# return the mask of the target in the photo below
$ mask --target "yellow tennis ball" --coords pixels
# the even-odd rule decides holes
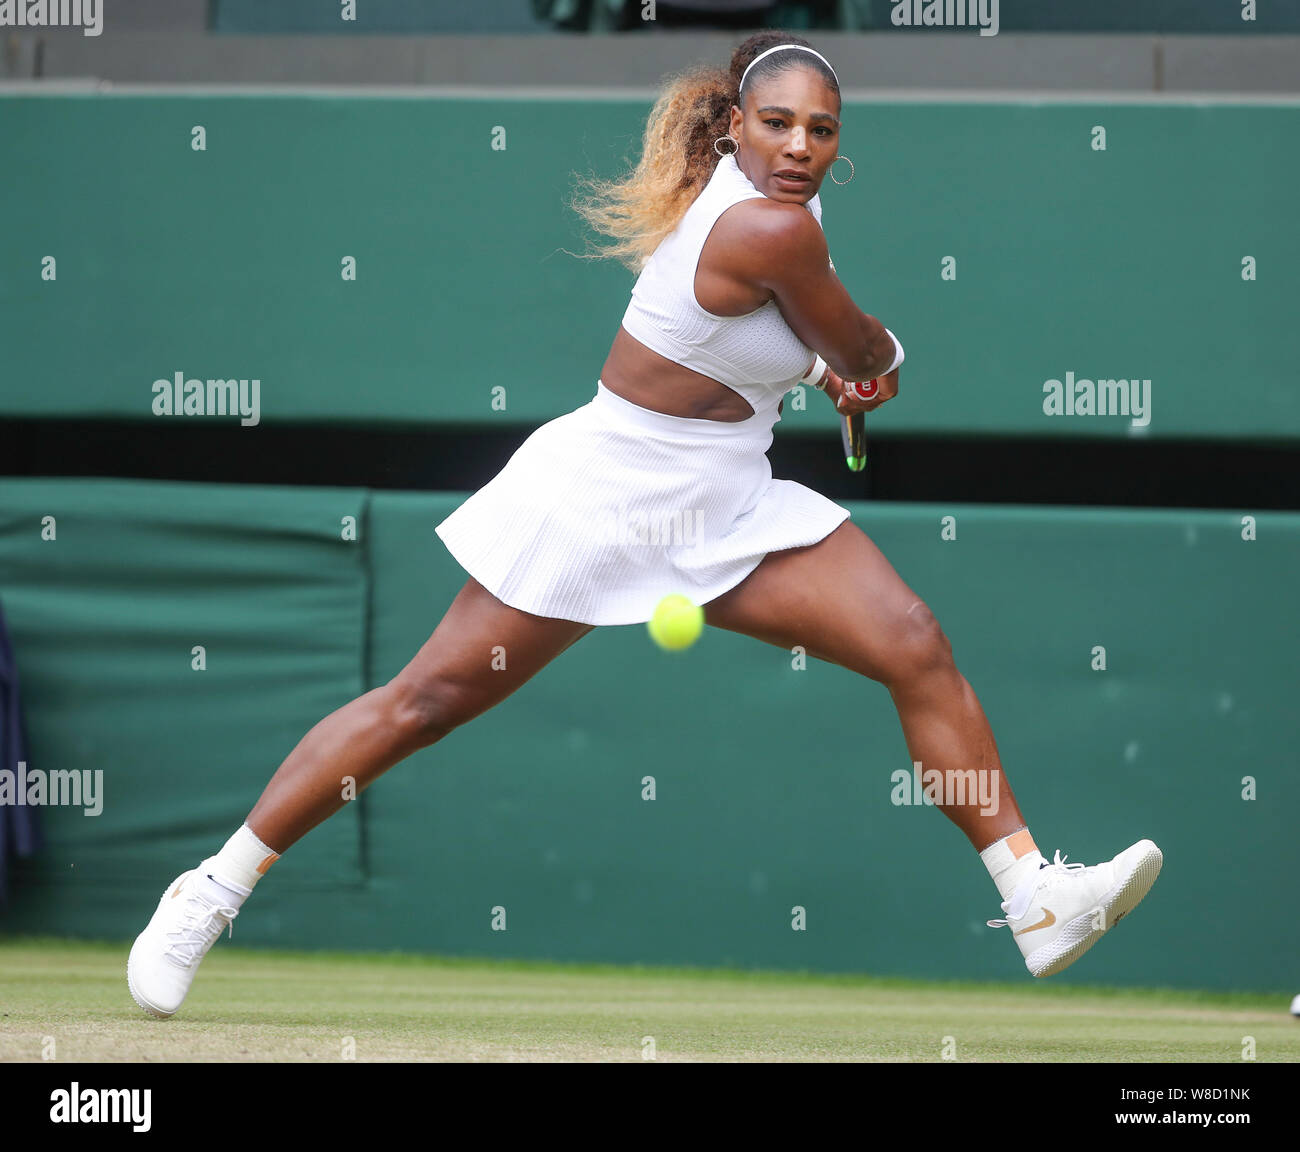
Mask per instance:
[[[704,622],[704,610],[682,594],[670,594],[660,601],[647,625],[650,636],[659,647],[672,651],[686,649],[700,637]]]

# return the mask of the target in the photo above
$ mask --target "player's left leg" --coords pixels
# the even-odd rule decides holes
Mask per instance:
[[[883,684],[894,700],[912,762],[918,763],[938,807],[971,839],[998,886],[1007,920],[1033,975],[1050,975],[1072,963],[1145,895],[1159,871],[1161,855],[1153,843],[1143,840],[1107,863],[1090,868],[1058,861],[1048,866],[1036,849],[1003,771],[993,734],[973,689],[956,668],[949,641],[927,606],[905,583],[866,534],[847,520],[817,545],[770,553],[740,585],[704,606],[706,622],[788,649],[801,645],[808,655],[848,668]]]
[[[984,795],[997,797],[997,804],[980,804],[978,787],[962,798],[945,793],[936,805],[963,831],[978,851],[1026,826],[1004,774],[991,728],[975,693],[955,665],[949,641],[929,608],[903,581],[874,543],[848,520],[823,541],[807,547],[770,553],[740,585],[704,606],[706,623],[790,649],[799,644],[809,655],[847,668],[885,685],[895,703],[912,762],[921,762],[923,774],[937,769],[942,780],[967,779],[952,774],[975,769],[984,774]]]

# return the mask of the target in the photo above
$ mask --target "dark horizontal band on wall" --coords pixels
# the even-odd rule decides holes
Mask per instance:
[[[769,454],[774,476],[801,482],[833,499],[1055,505],[1300,510],[1300,445],[1247,445],[1214,441],[1104,441],[1093,438],[955,437],[869,433],[867,470],[856,474],[847,469],[837,437],[792,435],[779,430]],[[162,435],[156,422],[23,419],[0,423],[0,477],[93,476],[200,482],[474,491],[490,480],[527,436],[529,430],[393,430],[319,425],[171,426]]]

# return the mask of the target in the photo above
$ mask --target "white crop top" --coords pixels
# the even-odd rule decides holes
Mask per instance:
[[[703,246],[720,214],[736,202],[765,195],[753,186],[731,154],[721,159],[711,178],[675,228],[659,245],[639,275],[621,325],[636,339],[667,358],[721,382],[743,396],[756,412],[775,409],[781,397],[796,385],[812,363],[814,355],[787,324],[774,300],[743,316],[725,317],[706,312],[695,297],[694,280]],[[822,208],[818,194],[806,205],[820,225]]]

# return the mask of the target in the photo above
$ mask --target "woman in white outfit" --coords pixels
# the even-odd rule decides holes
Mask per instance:
[[[344,777],[362,789],[392,766],[494,706],[595,626],[645,623],[663,596],[680,592],[703,606],[707,623],[841,665],[886,686],[896,706],[908,748],[937,806],[972,840],[998,889],[1009,926],[1033,975],[1048,975],[1070,964],[1143,897],[1159,872],[1161,853],[1148,839],[1096,867],[1046,861],[1039,853],[1006,781],[988,722],[936,619],[842,507],[801,485],[772,477],[766,454],[785,394],[802,382],[825,391],[842,414],[872,410],[897,395],[903,352],[892,332],[857,308],[835,273],[821,227],[820,187],[839,155],[841,101],[837,74],[806,40],[763,31],[738,47],[727,70],[699,69],[672,80],[650,114],[641,164],[624,182],[602,183],[577,208],[598,231],[618,241],[606,251],[640,274],[591,401],[535,430],[496,477],[439,525],[436,532],[470,575],[431,637],[399,675],[318,722],[282,764],[241,827],[217,853],[172,882],[130,953],[127,982],[138,1004],[155,1016],[171,1016],[184,1000],[200,961],[277,857],[345,803]],[[507,669],[493,668],[491,653],[500,645],[509,653]],[[957,796],[945,781],[980,780]]]

